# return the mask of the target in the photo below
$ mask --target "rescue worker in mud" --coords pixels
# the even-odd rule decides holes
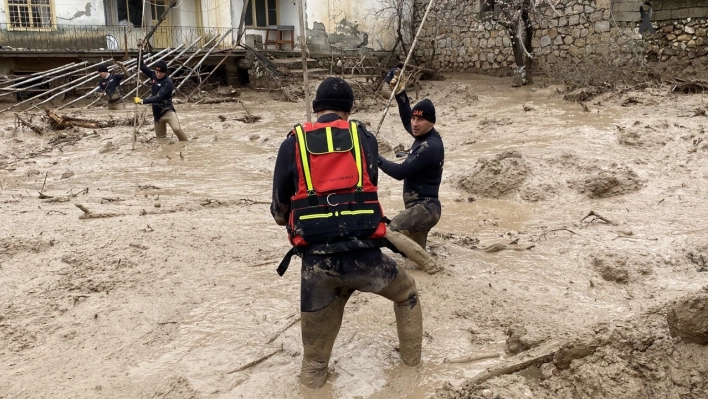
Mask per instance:
[[[386,227],[377,195],[378,170],[376,161],[378,152],[377,140],[361,123],[348,120],[355,99],[351,86],[341,78],[329,77],[319,85],[312,105],[318,121],[296,126],[280,146],[274,170],[271,212],[277,224],[286,225],[292,248],[277,270],[282,277],[294,253],[302,257],[301,278],[301,320],[303,351],[300,382],[310,388],[319,388],[327,382],[329,359],[342,322],[345,305],[354,291],[371,292],[392,300],[396,319],[401,359],[405,365],[414,366],[420,363],[422,339],[422,312],[414,279],[392,259],[380,251]]]
[[[151,96],[144,99],[137,97],[133,98],[136,104],[152,104],[152,110],[154,119],[156,138],[167,138],[167,125],[169,125],[174,133],[181,142],[189,140],[181,128],[172,100],[172,96],[174,88],[173,82],[167,75],[168,70],[165,61],[157,61],[154,66],[154,70],[152,70],[141,61],[140,70],[152,80],[152,87]]]
[[[116,63],[123,73],[111,73],[106,65],[102,64],[98,66],[97,70],[100,76],[100,80],[97,86],[99,87],[99,91],[106,99],[108,110],[125,110],[125,104],[122,100],[121,81],[130,75],[129,74],[123,63],[117,62]]]
[[[409,99],[404,89],[399,87],[395,96],[398,106],[401,120],[406,131],[413,136],[414,140],[407,157],[402,163],[395,163],[388,160],[379,155],[378,160],[379,169],[396,180],[403,180],[403,197],[405,209],[390,221],[389,228],[395,231],[399,231],[412,239],[425,250],[429,231],[439,222],[441,214],[441,204],[438,198],[439,188],[442,176],[444,160],[444,147],[441,137],[434,127],[436,120],[435,106],[428,98],[420,101],[411,109]],[[396,80],[391,81],[392,90]]]

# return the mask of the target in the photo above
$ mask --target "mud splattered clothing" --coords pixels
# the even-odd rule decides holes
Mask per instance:
[[[433,128],[424,136],[415,138],[406,160],[399,164],[387,160],[379,155],[379,167],[383,172],[397,180],[403,180],[403,201],[406,209],[394,218],[389,226],[393,230],[400,231],[412,238],[422,246],[425,246],[425,238],[430,229],[436,225],[441,215],[441,206],[438,196],[442,175],[444,160],[444,148],[442,140],[438,132]],[[411,124],[411,109],[408,97],[404,91],[396,97],[401,119],[405,129],[412,135]]]
[[[170,78],[166,75],[161,79],[158,79],[156,73],[142,62],[139,69],[152,80],[152,86],[151,95],[143,100],[143,104],[152,104],[153,117],[155,122],[158,122],[168,111],[176,112],[176,111],[172,102],[172,97],[174,88],[173,83]]]
[[[152,104],[152,110],[154,119],[156,136],[158,138],[165,138],[167,133],[166,126],[169,125],[180,141],[187,141],[188,139],[186,135],[181,128],[172,100],[172,96],[174,88],[173,83],[166,74],[162,79],[158,79],[156,73],[143,63],[141,63],[140,69],[145,74],[152,79],[152,88],[151,95],[143,100],[143,104]]]
[[[289,135],[281,145],[278,154],[274,171],[271,213],[278,224],[285,225],[290,216],[291,206],[291,200],[297,189],[299,179],[296,161],[296,135]],[[376,161],[378,154],[378,145],[376,139],[362,124],[358,124],[359,135],[363,149],[369,179],[375,187],[378,182],[378,170]],[[370,242],[364,239],[315,245],[303,250],[306,253],[328,254],[358,249],[378,247],[378,243]],[[336,113],[322,115],[316,122],[321,123],[332,122],[341,119]]]
[[[121,81],[125,78],[124,74],[117,73],[111,74],[98,82],[99,91],[105,93],[107,100],[108,104],[114,104],[121,101],[122,97],[122,93],[120,89],[120,85]]]
[[[300,378],[301,383],[311,388],[318,388],[325,384],[328,376],[328,364],[334,343],[340,329],[346,303],[354,291],[371,292],[393,300],[397,323],[401,358],[405,364],[413,366],[420,362],[422,339],[422,313],[414,280],[390,258],[375,245],[371,244],[365,239],[319,245],[303,249],[300,254],[302,258],[301,279],[301,322],[303,346],[303,357]],[[286,225],[291,213],[291,199],[296,193],[299,179],[296,161],[296,137],[290,135],[282,144],[279,150],[274,171],[271,213],[277,224]],[[378,177],[377,159],[378,147],[376,138],[360,124],[358,128],[369,178],[372,184],[377,185]],[[334,113],[322,115],[316,122],[321,123],[333,122],[341,118]]]

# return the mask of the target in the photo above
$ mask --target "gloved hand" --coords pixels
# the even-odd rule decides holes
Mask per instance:
[[[407,79],[405,75],[405,73],[402,79],[400,76],[400,70],[397,70],[389,85],[393,92],[395,88],[395,94],[397,95],[404,91],[407,84]],[[399,80],[400,79],[401,80],[399,84],[398,83],[398,87],[396,90],[396,84]]]
[[[143,104],[143,100],[139,97],[134,97],[134,100],[135,104]]]

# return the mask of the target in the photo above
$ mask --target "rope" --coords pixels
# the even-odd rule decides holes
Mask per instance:
[[[409,50],[407,57],[401,70],[399,76],[403,77],[405,69],[409,62],[425,22],[435,0],[430,0],[424,15],[418,28],[416,35],[412,44]],[[384,110],[384,113],[375,132],[375,136],[377,136],[388,112],[391,103],[396,93],[398,86],[403,79],[402,78],[397,80],[395,87],[394,87]]]

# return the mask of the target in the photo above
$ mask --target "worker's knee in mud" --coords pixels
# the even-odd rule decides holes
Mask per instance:
[[[412,289],[409,293],[406,299],[402,300],[403,301],[396,302],[396,306],[401,307],[408,307],[409,309],[413,309],[419,302],[417,291],[415,288],[415,285],[413,285]]]

